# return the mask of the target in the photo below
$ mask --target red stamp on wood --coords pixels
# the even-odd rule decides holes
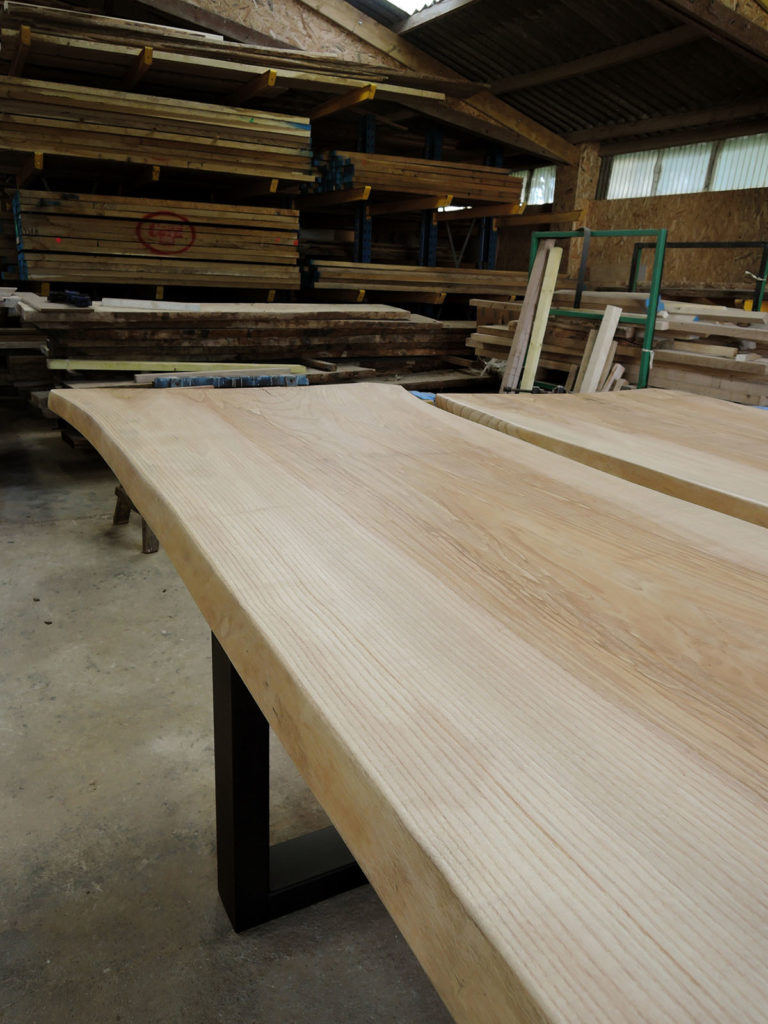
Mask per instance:
[[[146,214],[136,225],[136,232],[139,242],[153,254],[169,256],[181,254],[191,248],[196,238],[195,226],[182,215],[166,210]]]

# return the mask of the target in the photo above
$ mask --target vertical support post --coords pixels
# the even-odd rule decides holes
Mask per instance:
[[[656,317],[658,310],[666,246],[668,233],[666,229],[659,229],[656,233],[656,245],[653,265],[647,314],[638,377],[637,388],[647,388],[652,356],[652,348]]]
[[[356,262],[371,263],[372,255],[372,220],[368,203],[364,201],[355,204],[354,217],[354,258]],[[358,152],[371,153],[375,152],[376,132],[376,119],[373,114],[365,114],[360,120],[358,139]]]
[[[768,273],[768,243],[764,243],[762,249],[762,256],[758,273],[759,280],[757,281],[753,301],[753,311],[761,311],[766,289],[766,276]]]
[[[421,219],[419,254],[419,264],[423,266],[435,266],[437,261],[437,245],[438,225],[436,211],[432,210],[427,210],[422,212]],[[440,160],[442,156],[443,136],[442,128],[437,125],[429,125],[425,136],[424,159]]]
[[[367,882],[364,875],[332,826],[271,846],[269,842],[269,724],[217,639],[212,634],[212,654],[218,890],[235,932],[305,907]]]
[[[495,269],[498,243],[498,233],[497,222],[495,218],[484,217],[480,219],[479,228],[479,240],[477,258],[477,269]],[[486,156],[484,162],[486,166],[503,167],[503,153],[500,147],[494,147]]]

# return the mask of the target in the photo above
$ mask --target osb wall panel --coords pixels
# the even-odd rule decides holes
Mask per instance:
[[[634,199],[593,201],[588,205],[586,224],[592,229],[668,228],[670,241],[754,241],[768,238],[768,189],[746,190]],[[668,251],[665,263],[664,283],[669,286],[688,286],[753,289],[754,282],[744,271],[758,272],[760,255],[757,250],[672,250]],[[628,279],[634,239],[594,239],[591,245],[588,274],[590,283],[597,285],[624,285]],[[651,249],[644,252],[642,281],[649,279],[652,258]]]

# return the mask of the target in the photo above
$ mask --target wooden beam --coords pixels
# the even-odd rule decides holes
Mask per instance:
[[[463,209],[439,212],[438,217],[439,222],[447,222],[473,220],[486,217],[509,216],[515,215],[525,207],[518,204],[496,204],[485,207],[479,206],[467,207]]]
[[[19,32],[17,47],[9,66],[8,75],[18,77],[22,75],[24,66],[30,51],[32,43],[32,35],[31,28],[27,25],[22,25]]]
[[[526,89],[569,78],[576,77],[637,60],[672,49],[702,38],[704,34],[702,29],[693,25],[684,25],[677,28],[625,45],[592,54],[574,61],[552,65],[521,74],[500,79],[491,84],[490,91],[497,95]]]
[[[568,136],[570,141],[576,143],[591,141],[610,140],[637,135],[644,135],[684,128],[715,123],[728,123],[752,116],[764,116],[768,108],[768,95],[758,100],[743,104],[714,107],[654,118],[647,118],[627,123],[584,129]]]
[[[312,210],[319,208],[328,207],[360,201],[367,201],[371,192],[371,186],[366,185],[362,187],[331,192],[302,195],[295,197],[300,208]]]
[[[235,89],[229,96],[229,102],[234,106],[243,106],[253,98],[274,87],[277,79],[277,74],[275,70],[269,69],[260,74],[254,76]]]
[[[371,206],[370,210],[371,216],[426,210],[436,210],[451,203],[453,198],[450,194],[439,196],[421,196],[381,203]]]
[[[151,46],[143,46],[139,52],[132,67],[127,72],[123,79],[120,88],[127,91],[139,84],[151,67],[153,60],[153,50]]]
[[[550,159],[569,164],[578,162],[578,149],[559,136],[484,90],[465,100],[457,100],[449,97],[442,104],[415,99],[408,102],[410,107],[487,137],[533,151]],[[300,0],[301,4],[319,13],[354,36],[398,61],[407,68],[444,78],[462,78],[445,65],[427,55],[392,31],[342,0]]]
[[[402,36],[416,29],[454,13],[459,10],[472,6],[479,0],[439,0],[430,6],[413,14],[392,26],[392,31]]]
[[[584,219],[585,210],[573,210],[564,212],[542,212],[538,214],[531,214],[505,217],[498,222],[500,227],[522,227],[540,224],[579,223]]]
[[[374,98],[376,93],[376,84],[370,83],[363,87],[354,89],[342,95],[332,98],[314,109],[309,115],[310,120],[314,121],[338,112],[349,109]]]
[[[686,22],[697,24],[722,41],[727,41],[752,56],[756,55],[765,60],[768,56],[768,12],[761,10],[753,0],[652,0],[653,5],[667,12],[683,17]]]
[[[719,125],[695,127],[656,135],[649,137],[602,143],[599,148],[599,156],[608,156],[674,146],[759,134],[768,131],[768,116],[757,120],[739,121],[730,121]]]
[[[35,152],[26,159],[16,173],[16,187],[21,188],[32,177],[43,170],[44,162],[44,154],[41,152]]]

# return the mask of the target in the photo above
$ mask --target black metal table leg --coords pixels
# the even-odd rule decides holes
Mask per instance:
[[[365,877],[333,826],[269,847],[269,724],[214,635],[212,649],[218,878],[219,892],[233,927],[238,932],[366,883]]]

